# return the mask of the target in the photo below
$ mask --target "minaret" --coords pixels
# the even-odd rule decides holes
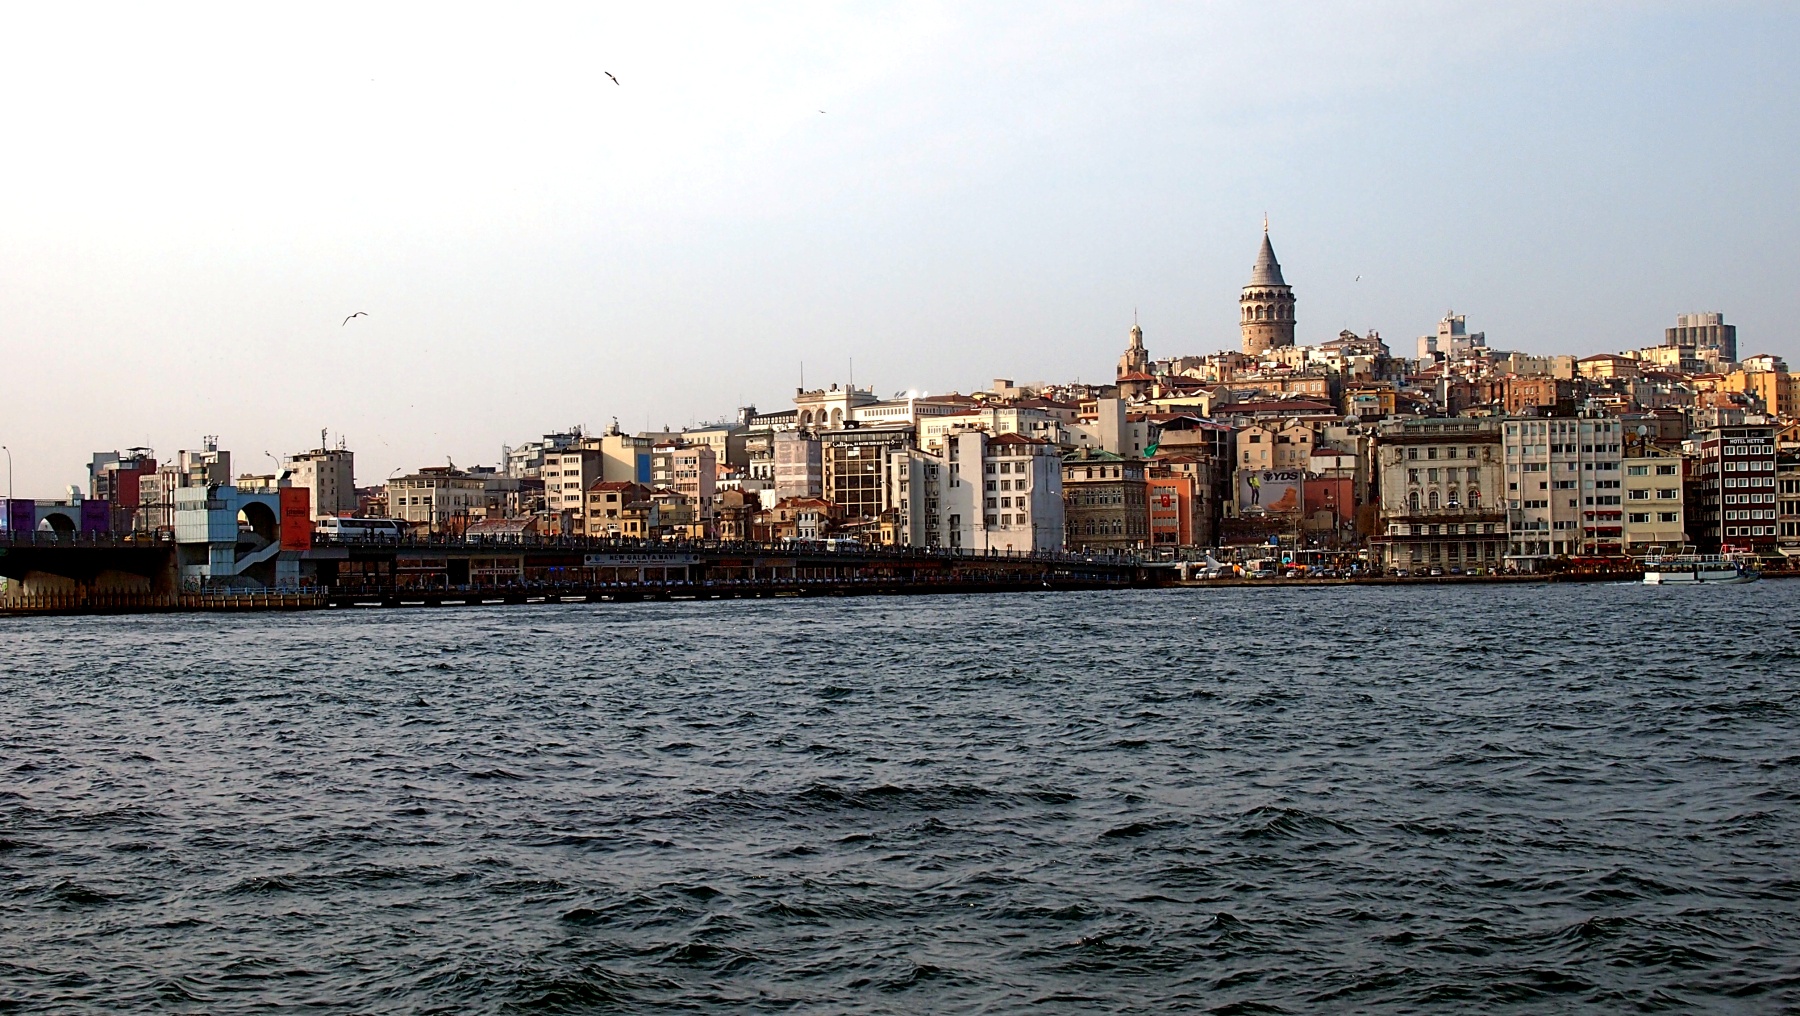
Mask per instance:
[[[1122,377],[1131,373],[1148,373],[1149,365],[1149,357],[1143,343],[1143,332],[1137,321],[1134,312],[1134,322],[1127,350],[1119,359],[1116,377]]]
[[[1293,345],[1295,341],[1295,301],[1291,287],[1285,283],[1268,234],[1268,225],[1265,217],[1262,243],[1249,284],[1243,287],[1240,298],[1240,323],[1243,352],[1250,355],[1260,355],[1273,348]]]

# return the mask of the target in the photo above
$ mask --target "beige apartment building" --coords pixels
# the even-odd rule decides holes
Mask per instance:
[[[1381,532],[1371,542],[1378,563],[1384,567],[1412,571],[1500,567],[1508,539],[1506,502],[1500,497],[1503,471],[1500,425],[1492,419],[1455,419],[1394,420],[1381,425],[1376,436],[1374,453],[1379,479]]]
[[[1643,556],[1650,553],[1679,551],[1686,541],[1683,505],[1683,459],[1679,454],[1650,446],[1644,454],[1622,459],[1622,485],[1625,511],[1622,541],[1624,553],[1634,556]]]

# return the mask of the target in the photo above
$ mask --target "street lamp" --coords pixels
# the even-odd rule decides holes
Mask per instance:
[[[13,499],[14,495],[13,486],[13,476],[12,457],[8,446],[0,445],[0,450],[6,451],[8,467],[7,474],[8,482],[7,489],[8,491],[7,496],[9,501]]]

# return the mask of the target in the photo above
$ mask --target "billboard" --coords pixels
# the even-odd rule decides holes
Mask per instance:
[[[83,499],[80,504],[80,532],[86,534],[106,533],[111,531],[111,503],[105,500],[95,499]]]
[[[30,499],[13,499],[6,502],[5,523],[6,528],[14,533],[27,534],[34,532],[37,526],[36,502]]]
[[[279,542],[282,551],[302,551],[310,549],[313,529],[311,514],[310,489],[303,487],[279,487],[280,518],[279,523]]]
[[[1238,507],[1240,515],[1294,513],[1301,511],[1304,472],[1300,470],[1238,470]]]

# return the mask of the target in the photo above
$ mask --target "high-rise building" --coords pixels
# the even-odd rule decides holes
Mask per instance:
[[[1693,350],[1696,359],[1716,364],[1722,362],[1735,362],[1737,358],[1737,340],[1735,326],[1725,323],[1722,312],[1705,312],[1678,315],[1676,326],[1665,329],[1664,346]]]
[[[1270,240],[1265,221],[1265,232],[1250,281],[1242,290],[1240,298],[1242,347],[1244,353],[1259,356],[1273,348],[1293,346],[1295,342],[1295,300],[1292,289],[1285,281]]]

